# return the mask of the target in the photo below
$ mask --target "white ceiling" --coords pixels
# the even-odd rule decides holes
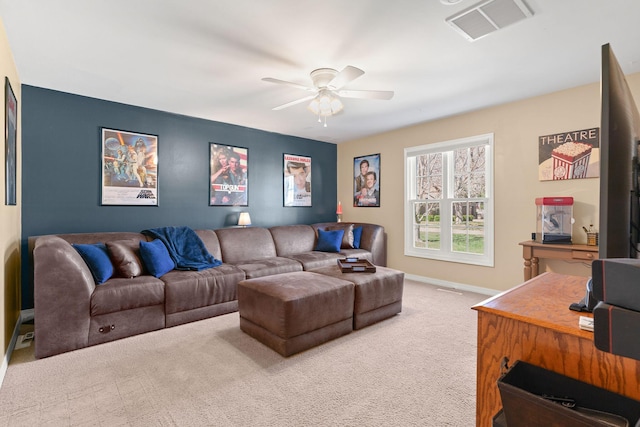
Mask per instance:
[[[610,43],[625,73],[640,72],[640,0],[524,0],[535,15],[471,43],[445,22],[446,18],[479,2],[475,0],[463,0],[453,5],[442,4],[452,0],[115,0],[0,0],[0,11],[22,83],[107,100],[312,139],[337,143],[452,115],[599,81],[601,44]],[[365,74],[346,87],[350,89],[394,90],[392,101],[344,99],[344,112],[329,119],[325,129],[303,103],[280,111],[271,111],[274,107],[307,95],[303,90],[261,81],[264,76],[310,85],[310,71],[324,66],[340,70],[349,64],[364,70]]]

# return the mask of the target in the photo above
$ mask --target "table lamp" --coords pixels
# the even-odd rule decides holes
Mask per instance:
[[[238,222],[238,226],[246,227],[251,225],[251,221],[250,214],[247,212],[241,212],[239,216]]]
[[[341,222],[342,212],[343,214],[341,203],[339,200],[336,212],[337,218],[337,222]]]

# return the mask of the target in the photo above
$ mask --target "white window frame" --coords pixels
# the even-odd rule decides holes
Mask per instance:
[[[493,149],[494,145],[494,133],[481,135],[407,148],[404,149],[405,170],[405,180],[404,243],[404,255],[453,262],[494,267],[494,191],[493,187],[494,173]],[[450,247],[452,224],[448,221],[440,221],[440,249],[424,248],[418,248],[414,246],[414,209],[413,204],[417,201],[424,201],[416,199],[416,156],[426,154],[452,152],[457,149],[475,146],[486,144],[485,158],[486,178],[486,196],[483,200],[484,204],[484,236],[485,254],[480,254],[453,252]],[[466,199],[454,199],[452,194],[445,189],[450,187],[453,176],[452,162],[447,161],[443,157],[443,183],[447,182],[441,201],[441,217],[451,217],[449,206],[454,201],[460,201]]]

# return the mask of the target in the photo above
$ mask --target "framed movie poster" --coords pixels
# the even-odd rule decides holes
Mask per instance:
[[[301,206],[312,206],[311,179],[311,157],[289,154],[284,154],[284,194],[284,207]]]
[[[8,77],[5,77],[5,167],[5,205],[16,205],[16,188],[17,138],[17,101],[9,81]]]
[[[210,143],[210,206],[248,206],[248,149],[239,147],[228,146]]]
[[[353,207],[380,207],[380,153],[354,158],[354,196]]]
[[[133,205],[158,206],[158,137],[153,135],[103,128],[101,132],[102,156],[102,205]]]

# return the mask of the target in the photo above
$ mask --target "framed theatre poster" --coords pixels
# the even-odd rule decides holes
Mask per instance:
[[[5,205],[16,205],[16,166],[17,160],[16,156],[17,144],[17,101],[10,84],[8,77],[5,77],[5,167]]]
[[[539,164],[538,168],[540,181],[578,179],[599,177],[600,149],[599,145],[600,137],[600,128],[595,128],[586,129],[539,136]]]
[[[353,207],[380,207],[380,154],[374,154],[354,158],[354,198]]]
[[[239,147],[228,146],[210,143],[210,206],[248,206],[248,149]]]
[[[158,137],[153,135],[103,128],[101,132],[102,156],[102,205],[135,205],[158,206]]]
[[[312,206],[311,181],[311,157],[307,157],[293,154],[284,154],[284,206],[290,207],[295,206]]]

